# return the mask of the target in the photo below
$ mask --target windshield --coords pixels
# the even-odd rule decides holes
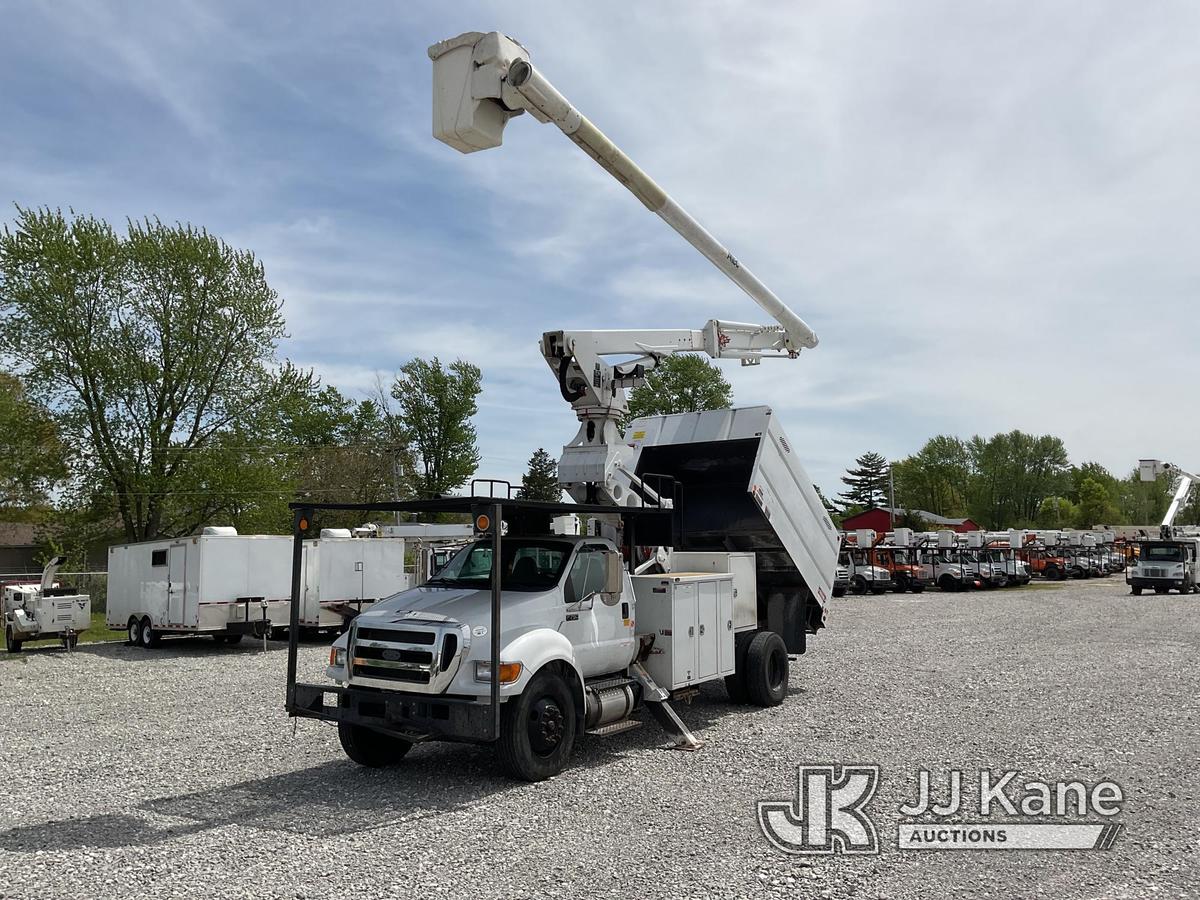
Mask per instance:
[[[558,583],[574,545],[568,542],[533,539],[503,539],[502,544],[502,578],[501,585],[504,590],[525,591],[549,590]],[[468,587],[488,590],[491,586],[492,542],[487,540],[473,543],[463,548],[426,584],[437,587]]]
[[[1147,561],[1172,562],[1182,562],[1184,558],[1184,548],[1179,545],[1151,545],[1142,547],[1141,559]]]

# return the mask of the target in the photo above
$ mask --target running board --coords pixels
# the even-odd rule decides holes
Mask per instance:
[[[627,718],[588,730],[586,733],[590,736],[609,737],[626,732],[641,725],[641,722],[635,719]]]
[[[679,750],[694,751],[703,746],[703,742],[695,737],[674,711],[669,702],[670,693],[656,684],[640,662],[634,662],[629,669],[632,676],[643,687],[643,697],[652,716],[674,741],[674,748]]]

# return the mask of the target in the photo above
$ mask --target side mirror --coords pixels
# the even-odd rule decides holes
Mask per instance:
[[[624,573],[623,558],[619,553],[605,552],[605,581],[604,592],[615,597],[620,595],[623,587]]]

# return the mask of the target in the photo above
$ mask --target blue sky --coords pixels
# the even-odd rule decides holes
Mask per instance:
[[[1199,277],[1200,5],[1055,2],[1017,5],[946,2],[641,3],[618,14],[607,4],[356,4],[108,3],[0,3],[0,201],[70,207],[116,220],[147,215],[195,223],[259,254],[284,301],[290,333],[283,352],[358,398],[412,355],[469,358],[485,371],[478,425],[486,475],[517,477],[534,447],[557,451],[577,426],[535,348],[541,331],[560,328],[699,327],[710,317],[757,322],[759,309],[552,128],[524,117],[509,124],[503,149],[463,157],[430,137],[430,43],[467,30],[504,30],[526,45],[543,73],[817,330],[822,346],[796,361],[725,367],[738,404],[773,404],[816,481],[833,490],[850,459],[869,448],[900,458],[934,433],[985,434],[1016,428],[1062,435],[1075,460],[1094,459],[1122,472],[1150,454],[1200,466],[1200,423],[1190,391],[1200,375],[1193,345]]]

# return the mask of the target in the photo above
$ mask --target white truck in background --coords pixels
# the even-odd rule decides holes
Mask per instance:
[[[289,646],[288,707],[290,714],[336,721],[346,755],[368,767],[397,762],[415,743],[431,739],[495,742],[502,765],[513,776],[536,781],[562,770],[580,733],[609,734],[636,724],[630,715],[642,704],[687,749],[700,745],[668,704],[671,697],[723,678],[732,698],[766,706],[780,703],[787,693],[789,654],[805,651],[807,635],[823,627],[840,542],[832,522],[769,407],[641,418],[621,429],[629,408],[625,391],[638,386],[665,355],[693,351],[757,366],[764,358],[793,359],[818,343],[813,331],[574,107],[533,67],[523,46],[499,33],[470,32],[432,46],[434,136],[463,153],[499,146],[506,122],[525,111],[541,123],[552,123],[749,295],[775,322],[769,326],[711,320],[699,329],[544,332],[539,350],[580,423],[577,434],[563,449],[558,479],[577,506],[463,497],[396,505],[394,510],[471,511],[482,539],[461,550],[435,577],[364,612],[331,650],[328,674],[335,685],[297,684],[295,641]],[[574,512],[599,522],[599,536],[553,535],[550,518]],[[297,567],[309,510],[297,505],[294,563]]]
[[[9,653],[20,653],[25,642],[58,638],[64,648],[70,650],[76,646],[79,634],[89,627],[91,619],[91,603],[89,595],[79,593],[74,587],[58,585],[54,579],[65,558],[56,557],[46,565],[37,583],[7,582],[0,586],[6,649]]]
[[[1130,585],[1132,595],[1139,595],[1145,590],[1152,590],[1157,594],[1164,594],[1173,589],[1184,595],[1196,592],[1200,583],[1200,528],[1175,526],[1174,522],[1180,510],[1184,505],[1195,482],[1200,481],[1200,477],[1167,462],[1155,459],[1143,459],[1138,462],[1141,481],[1154,481],[1165,473],[1177,478],[1175,493],[1161,524],[1159,538],[1139,541],[1137,557],[1126,570],[1126,583]]]

